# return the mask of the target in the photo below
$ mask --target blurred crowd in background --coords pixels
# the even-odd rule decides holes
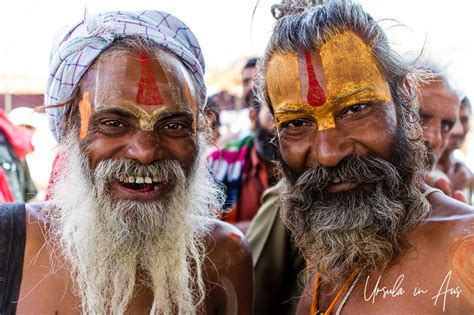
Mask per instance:
[[[211,168],[216,178],[226,186],[227,190],[226,212],[223,219],[236,225],[245,232],[260,205],[260,198],[264,190],[278,181],[278,175],[272,162],[276,151],[274,144],[273,119],[267,107],[262,107],[253,90],[258,57],[253,57],[242,61],[240,71],[235,74],[237,87],[231,91],[222,90],[208,96],[205,113],[211,129],[211,144],[207,151]],[[5,95],[1,96],[0,123],[0,146],[2,198],[6,202],[36,200],[44,200],[56,153],[56,143],[49,131],[45,114],[40,110],[43,99],[42,95]],[[472,109],[468,97],[450,85],[449,80],[445,75],[441,75],[451,95],[459,109],[455,120],[443,119],[443,113],[451,104],[441,102],[438,94],[430,92],[421,97],[422,103],[430,104],[430,114],[422,105],[421,118],[425,120],[425,134],[430,158],[434,156],[430,181],[435,181],[440,177],[450,177],[450,190],[462,189],[467,201],[472,204],[472,175],[466,155],[468,146],[472,146],[473,136],[469,132]],[[435,130],[428,126],[429,122],[423,115],[436,116]],[[434,89],[439,92],[439,86]]]

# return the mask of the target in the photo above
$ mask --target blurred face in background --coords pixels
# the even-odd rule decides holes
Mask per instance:
[[[429,169],[433,169],[441,155],[448,144],[451,132],[457,121],[459,116],[460,102],[454,91],[442,80],[438,78],[437,80],[421,86],[421,93],[420,116],[421,122],[423,129],[423,134],[428,153],[428,157]]]
[[[242,98],[244,103],[246,107],[250,107],[251,106],[250,102],[252,102],[252,95],[253,95],[252,91],[254,84],[253,80],[257,71],[256,67],[254,66],[252,67],[246,67],[242,72],[242,77],[243,91]]]
[[[466,98],[466,101],[463,100],[463,103],[461,103],[461,107],[459,113],[459,119],[456,124],[451,133],[447,149],[452,151],[453,150],[461,148],[469,131],[469,123],[471,114],[471,110],[470,106],[465,104],[464,102],[469,102]]]

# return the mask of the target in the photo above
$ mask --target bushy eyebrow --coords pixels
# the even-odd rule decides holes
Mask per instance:
[[[165,119],[170,119],[178,117],[183,117],[191,119],[194,119],[192,112],[185,110],[179,110],[181,111],[176,111],[167,113],[163,113],[160,118],[160,120]]]
[[[139,115],[133,111],[125,107],[113,105],[104,106],[102,105],[103,106],[98,106],[98,109],[94,112],[97,114],[105,114],[109,113],[110,114],[114,114],[120,116],[124,116],[130,118],[135,118]]]
[[[294,105],[290,107],[285,107],[281,108],[281,107],[274,113],[279,115],[284,114],[312,114],[312,111],[306,108],[300,107]]]
[[[343,102],[352,97],[363,92],[372,92],[372,89],[362,88],[358,88],[340,96],[335,96],[333,100],[332,99],[332,103],[339,103]]]

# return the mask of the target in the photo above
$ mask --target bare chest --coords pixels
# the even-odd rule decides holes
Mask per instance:
[[[474,275],[470,274],[470,280],[453,263],[452,259],[446,255],[434,255],[430,258],[420,256],[416,259],[409,258],[390,268],[385,272],[381,274],[359,277],[351,293],[344,292],[337,300],[332,314],[359,314],[422,314],[474,314],[474,288],[472,282]],[[307,288],[305,297],[301,300],[298,314],[310,314],[312,300],[314,289],[312,284]],[[324,294],[324,290],[319,292],[318,305],[318,310],[326,310],[334,299],[335,293]]]

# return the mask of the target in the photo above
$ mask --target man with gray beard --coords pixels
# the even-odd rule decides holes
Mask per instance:
[[[439,190],[428,187],[422,180],[426,150],[421,139],[422,133],[417,114],[417,85],[423,74],[405,62],[391,49],[381,28],[360,6],[349,1],[283,1],[272,8],[277,21],[265,54],[259,66],[261,98],[271,107],[275,121],[284,186],[281,199],[283,220],[290,230],[307,263],[308,280],[296,314],[436,314],[445,312],[449,314],[469,314],[474,312],[474,273],[472,268],[474,256],[474,209],[442,194]]]
[[[46,204],[6,206],[0,207],[0,248],[1,252],[0,313],[41,314],[59,313],[118,314],[247,314],[251,313],[253,276],[251,257],[248,245],[239,230],[212,217],[221,206],[224,197],[213,182],[201,155],[208,129],[202,114],[206,93],[203,76],[204,63],[198,42],[191,31],[181,21],[169,14],[157,11],[131,12],[120,11],[88,16],[61,36],[51,53],[50,76],[46,90],[46,108],[52,130],[60,144],[60,160],[50,202]]]

